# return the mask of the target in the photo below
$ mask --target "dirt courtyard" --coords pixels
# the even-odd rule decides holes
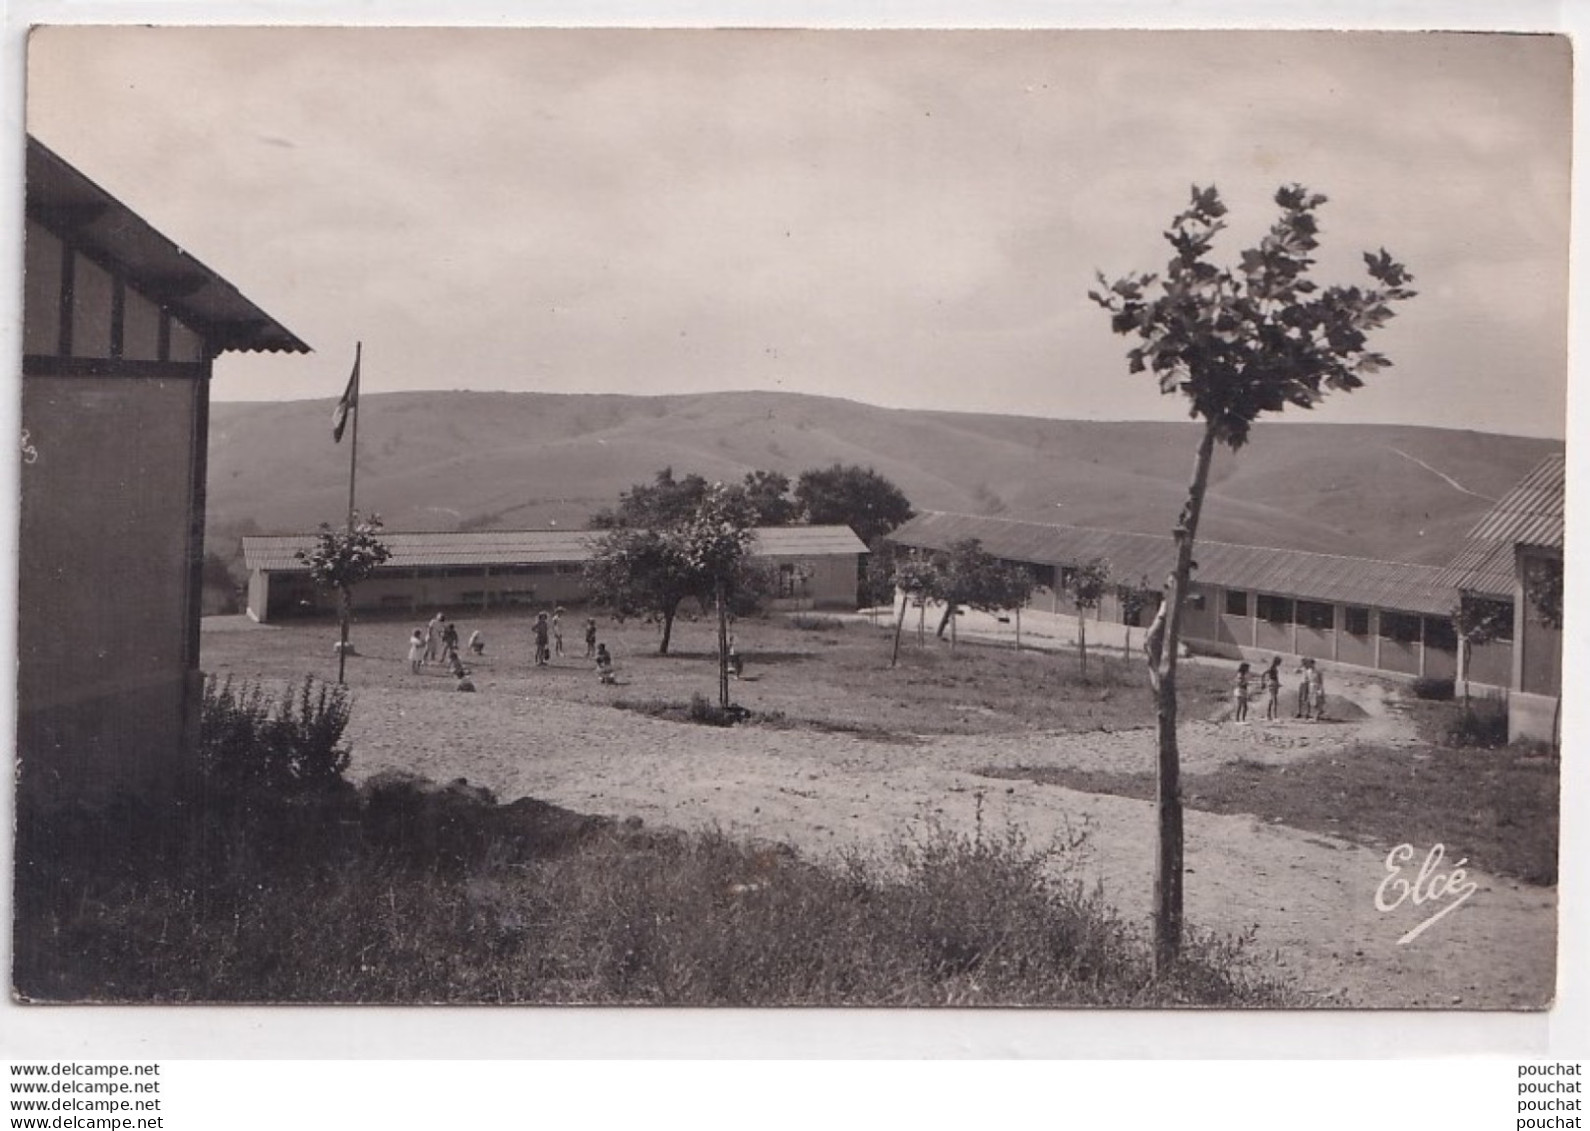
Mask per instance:
[[[1072,864],[1128,917],[1147,925],[1154,863],[1155,808],[1148,802],[978,774],[985,767],[1064,767],[1121,771],[1152,770],[1156,753],[1152,728],[919,735],[904,741],[809,729],[715,728],[662,720],[611,707],[610,699],[635,695],[640,675],[620,670],[626,686],[600,687],[585,661],[570,656],[543,670],[491,654],[474,669],[477,694],[460,694],[438,673],[411,674],[402,660],[407,625],[362,627],[361,657],[349,663],[356,704],[348,734],[356,779],[390,768],[484,785],[505,801],[527,795],[577,811],[683,829],[714,827],[749,838],[784,842],[815,858],[846,847],[876,848],[934,827],[1001,837],[1015,828],[1035,847],[1084,831],[1087,840]],[[1190,929],[1252,935],[1254,954],[1277,967],[1309,1001],[1324,1007],[1506,1009],[1543,1008],[1555,995],[1556,890],[1489,874],[1475,861],[1447,894],[1439,881],[1458,861],[1447,859],[1410,891],[1433,844],[1416,844],[1396,875],[1389,874],[1386,851],[1243,816],[1186,811],[1186,914]],[[1388,706],[1389,689],[1370,679],[1336,676],[1330,692],[1355,706],[1341,711],[1351,721],[1320,725],[1291,719],[1241,725],[1190,720],[1180,730],[1184,773],[1243,759],[1281,766],[1303,758],[1360,756],[1356,744],[1415,744],[1411,727]],[[268,679],[281,675],[273,657],[305,628],[206,632],[205,670]],[[735,687],[737,700],[754,708],[763,689],[755,678]],[[697,660],[699,690],[712,691],[711,665]],[[1408,932],[1439,913],[1441,917],[1405,943]],[[570,627],[572,652],[584,651]]]

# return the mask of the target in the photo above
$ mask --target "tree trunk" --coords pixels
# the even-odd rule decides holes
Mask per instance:
[[[662,612],[663,618],[662,636],[659,651],[659,655],[667,655],[671,638],[671,632],[677,611],[678,602],[670,603]]]
[[[338,587],[340,632],[338,651],[338,684],[345,684],[345,664],[348,648],[351,605],[351,595],[347,587]]]
[[[1086,610],[1078,608],[1078,638],[1080,654],[1081,675],[1085,680],[1087,673],[1087,662],[1085,616]]]
[[[950,638],[952,652],[954,651],[958,642],[958,636],[957,632],[958,628],[957,604],[952,602],[949,607],[949,616]]]
[[[1154,885],[1154,954],[1156,975],[1165,976],[1179,956],[1182,940],[1184,851],[1177,737],[1176,673],[1182,613],[1190,579],[1193,548],[1216,438],[1213,423],[1207,423],[1197,454],[1188,500],[1175,531],[1177,554],[1168,600],[1166,627],[1161,654],[1157,710],[1158,761],[1157,766],[1158,839]]]
[[[936,635],[938,639],[943,639],[946,628],[951,626],[953,622],[953,616],[955,604],[952,600],[946,603],[946,610],[939,624]]]
[[[719,706],[726,710],[730,707],[728,654],[728,636],[726,608],[723,579],[715,579],[714,592],[717,620],[719,672]]]
[[[925,646],[925,623],[926,597],[922,597],[922,603],[919,608],[918,642],[920,647]]]
[[[897,663],[904,623],[909,605],[910,598],[908,593],[902,590],[900,597],[901,606],[894,636],[893,649],[891,657],[891,668],[895,667]]]
[[[1015,619],[1015,648],[1018,653],[1021,649],[1021,607],[1017,606],[1014,613]]]

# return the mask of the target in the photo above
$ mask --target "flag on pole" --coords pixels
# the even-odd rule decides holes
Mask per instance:
[[[340,443],[350,411],[356,410],[359,390],[360,366],[359,356],[356,352],[356,359],[351,376],[345,391],[334,410],[333,419],[333,442]]]

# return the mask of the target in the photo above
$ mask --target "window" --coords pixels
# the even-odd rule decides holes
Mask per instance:
[[[1032,573],[1036,587],[1052,590],[1056,587],[1056,570],[1053,564],[1039,564],[1032,567]]]
[[[1273,624],[1290,624],[1293,619],[1293,600],[1286,598],[1260,593],[1257,598],[1257,616]]]
[[[1367,608],[1349,606],[1344,608],[1344,629],[1346,633],[1358,636],[1369,636],[1370,614]]]
[[[1421,637],[1421,617],[1402,613],[1382,611],[1380,615],[1380,637],[1403,643],[1416,643]]]
[[[1296,604],[1297,623],[1307,628],[1319,630],[1329,630],[1334,628],[1334,606],[1326,603],[1299,600]]]
[[[1244,617],[1248,616],[1248,595],[1246,591],[1227,590],[1225,596],[1225,615]]]
[[[1454,627],[1450,619],[1439,617],[1425,617],[1423,621],[1424,639],[1427,647],[1452,652],[1456,651],[1457,639]]]
[[[778,595],[782,598],[790,598],[795,596],[798,590],[797,574],[793,563],[781,563],[778,568]]]

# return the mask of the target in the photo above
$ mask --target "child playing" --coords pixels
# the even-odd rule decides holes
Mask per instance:
[[[1298,671],[1301,677],[1297,692],[1297,708],[1295,718],[1304,719],[1311,717],[1311,686],[1310,669],[1313,664],[1312,660],[1304,658]]]
[[[1273,721],[1279,717],[1279,698],[1281,683],[1280,666],[1283,660],[1277,655],[1261,675],[1261,688],[1267,696],[1266,718]]]
[[[1308,680],[1314,721],[1323,721],[1326,697],[1324,687],[1323,673],[1317,664],[1310,661],[1308,667]]]
[[[1234,688],[1234,721],[1238,723],[1245,723],[1247,719],[1250,692],[1249,688],[1250,666],[1248,662],[1241,662],[1237,670]]]
[[[546,666],[550,658],[549,640],[550,630],[547,612],[539,612],[533,629],[535,644],[535,666]]]
[[[467,644],[469,651],[472,655],[478,656],[483,655],[484,649],[484,640],[481,630],[476,630],[471,633]]]
[[[596,667],[600,682],[604,684],[614,684],[616,680],[616,674],[611,656],[605,643],[597,646],[595,657]]]
[[[561,658],[564,654],[563,637],[561,626],[561,617],[563,613],[563,609],[559,607],[554,610],[550,623],[553,643],[553,655]]]
[[[412,633],[409,644],[408,657],[412,673],[418,674],[424,659],[427,645],[425,631],[417,627]]]
[[[584,637],[586,646],[586,651],[585,655],[587,659],[595,659],[597,648],[597,626],[595,618],[587,618]]]

